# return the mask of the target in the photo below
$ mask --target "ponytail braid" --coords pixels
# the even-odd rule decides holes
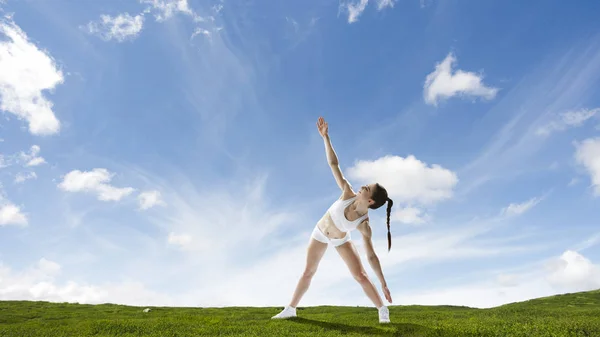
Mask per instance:
[[[390,223],[390,216],[393,203],[392,199],[388,198],[387,199],[387,227],[388,231],[387,235],[388,241],[388,252],[390,251],[391,247],[391,242]]]

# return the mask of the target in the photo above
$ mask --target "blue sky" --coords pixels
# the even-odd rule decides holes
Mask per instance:
[[[176,0],[138,0],[94,3],[21,1],[4,0],[0,6],[0,111],[0,298],[142,305],[213,306],[281,306],[288,303],[304,266],[306,245],[315,223],[340,193],[332,176],[315,123],[319,115],[326,118],[342,170],[355,187],[376,181],[386,186],[395,204],[392,214],[392,250],[387,253],[385,209],[370,212],[374,241],[395,304],[452,304],[484,307],[560,293],[600,288],[600,161],[600,62],[600,25],[594,17],[600,7],[595,1],[579,1],[576,6],[559,1],[470,3],[438,0],[305,1],[270,3]],[[301,305],[371,305],[333,248],[329,249]],[[351,234],[372,279],[380,287],[363,255],[360,232]]]

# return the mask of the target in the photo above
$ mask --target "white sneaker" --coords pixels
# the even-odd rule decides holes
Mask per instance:
[[[294,317],[296,317],[296,308],[290,307],[291,306],[286,306],[280,313],[272,317],[272,319],[284,319]]]
[[[389,310],[387,306],[382,306],[382,307],[378,309],[379,315],[379,322],[382,323],[390,323],[389,312]]]

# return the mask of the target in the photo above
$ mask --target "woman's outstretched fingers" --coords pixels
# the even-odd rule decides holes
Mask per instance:
[[[392,299],[390,291],[386,284],[383,287],[382,285],[382,289],[386,299],[389,303],[392,303]]]

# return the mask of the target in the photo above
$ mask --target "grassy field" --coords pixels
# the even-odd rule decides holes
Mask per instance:
[[[92,305],[22,301],[0,301],[0,336],[46,336],[50,337],[69,336],[387,336],[404,336],[408,337],[425,336],[455,337],[486,336],[577,336],[600,337],[600,291],[594,291],[548,297],[489,309],[477,309],[447,306],[390,306],[391,325],[379,325],[376,309],[360,307],[311,307],[298,309],[298,318],[280,321],[269,319],[282,308],[255,308],[251,307],[217,308],[179,308],[151,307],[151,312],[145,314],[142,307],[123,306],[110,304]]]

